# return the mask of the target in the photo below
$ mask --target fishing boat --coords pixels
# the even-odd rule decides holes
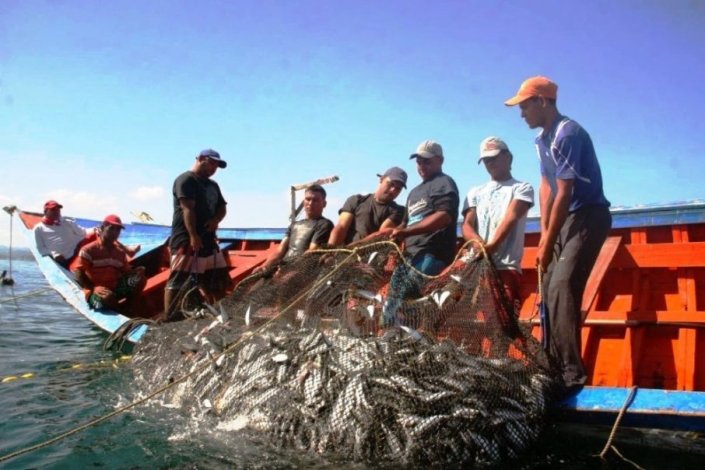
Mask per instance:
[[[34,242],[33,227],[43,219],[40,213],[17,210],[18,215],[22,223],[21,228],[29,243],[29,247],[49,285],[61,295],[75,310],[102,330],[110,334],[114,333],[133,318],[150,319],[163,312],[163,301],[164,289],[169,273],[169,256],[166,241],[170,232],[170,226],[144,223],[127,223],[120,236],[120,242],[126,245],[141,245],[139,255],[129,261],[132,267],[144,266],[148,280],[140,302],[140,310],[136,312],[106,310],[95,310],[89,307],[82,290],[71,273],[48,257],[40,255]],[[220,239],[220,248],[226,253],[229,266],[229,273],[234,285],[265,260],[269,254],[269,250],[274,249],[283,236],[285,230],[273,229],[225,229],[219,231]],[[147,330],[147,326],[143,324],[133,329],[125,339],[131,343],[137,343]],[[90,228],[100,226],[100,221],[80,218],[73,219],[79,226]]]
[[[613,209],[613,226],[589,278],[583,300],[582,351],[589,377],[587,386],[578,394],[558,404],[555,412],[564,419],[600,423],[612,422],[621,409],[629,407],[623,425],[705,431],[705,201]],[[142,244],[142,252],[131,264],[146,267],[148,278],[140,317],[150,318],[163,310],[163,289],[168,277],[167,226],[141,223],[127,224],[119,240],[126,244]],[[79,312],[105,331],[113,332],[132,317],[134,313],[89,310],[82,292],[68,272],[46,257],[41,257],[33,246],[32,227],[41,220],[41,214],[18,211],[33,254],[49,283]],[[284,234],[284,229],[253,229],[219,229],[221,247],[227,255],[233,285],[250,274],[277,246]],[[537,274],[534,261],[540,234],[538,219],[532,218],[527,225],[523,270],[520,321],[527,323],[535,337],[541,337],[537,311]],[[147,329],[142,326],[132,332],[128,340],[136,343]],[[75,219],[80,226],[89,227],[99,225],[95,220]]]
[[[588,385],[576,396],[561,403],[557,411],[570,419],[600,423],[610,422],[622,408],[629,407],[624,419],[625,425],[705,431],[705,289],[705,201],[693,202],[612,210],[613,226],[588,280],[581,307],[583,317],[582,338],[582,355],[588,374]],[[521,320],[531,324],[534,336],[540,337],[540,327],[536,312],[537,298],[535,256],[540,236],[538,220],[534,219],[527,225],[523,269]]]

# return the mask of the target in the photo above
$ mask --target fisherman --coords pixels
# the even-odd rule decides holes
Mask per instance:
[[[404,216],[404,208],[398,204],[394,202],[402,190],[406,188],[407,174],[402,168],[392,167],[382,174],[378,174],[379,180],[378,186],[374,193],[364,195],[358,194],[350,196],[339,211],[339,219],[332,231],[327,245],[334,246],[347,245],[354,242],[362,242],[383,234],[390,234],[391,230],[402,223]]]
[[[224,255],[219,249],[216,237],[216,230],[226,214],[226,204],[218,184],[211,179],[219,168],[225,169],[227,164],[216,150],[206,149],[198,154],[190,171],[184,172],[175,179],[173,186],[173,215],[171,235],[169,239],[169,246],[171,253],[170,267],[171,271],[164,293],[164,320],[174,320],[178,318],[176,314],[177,293],[185,289],[194,278],[197,285],[208,303],[213,303],[223,297],[232,284],[228,274],[228,268]]]
[[[522,117],[531,129],[542,128],[535,141],[540,163],[541,181],[539,195],[541,219],[541,234],[536,259],[538,269],[543,273],[543,305],[548,309],[549,337],[549,352],[561,366],[566,395],[572,395],[581,390],[587,378],[581,355],[581,302],[588,277],[611,227],[610,203],[604,195],[601,171],[590,135],[576,122],[560,114],[556,106],[557,96],[557,85],[545,76],[535,76],[524,81],[515,96],[504,102],[508,106],[519,105]]]
[[[127,299],[124,311],[134,315],[137,301],[146,283],[146,279],[144,267],[131,269],[128,260],[128,255],[117,242],[120,233],[124,226],[117,215],[107,215],[100,227],[98,239],[84,246],[80,251],[73,272],[79,285],[83,287],[87,302],[92,309],[99,310],[104,308],[116,309],[120,300]]]
[[[306,252],[317,249],[325,245],[329,239],[334,224],[322,215],[327,203],[325,189],[320,185],[314,184],[305,188],[303,206],[305,218],[294,222],[289,226],[284,237],[275,252],[272,253],[262,265],[257,267],[253,272],[269,271],[281,263],[285,263]]]
[[[416,160],[417,170],[422,179],[421,183],[412,189],[407,199],[405,222],[404,226],[393,229],[389,237],[396,242],[404,241],[405,253],[414,269],[410,271],[404,263],[395,269],[390,282],[390,293],[384,308],[382,326],[386,327],[400,324],[395,314],[403,299],[409,295],[417,294],[424,278],[418,272],[428,275],[437,275],[453,261],[456,249],[459,194],[455,181],[442,171],[444,157],[441,145],[433,140],[425,140],[409,158]]]
[[[497,137],[491,136],[484,139],[480,145],[480,156],[478,164],[483,162],[491,180],[483,185],[470,188],[464,202],[463,211],[464,221],[462,227],[462,234],[465,240],[476,240],[482,243],[484,250],[492,259],[501,279],[506,297],[514,308],[513,314],[518,314],[520,297],[519,291],[521,271],[521,264],[524,248],[524,234],[528,210],[534,205],[534,189],[529,183],[521,182],[513,178],[511,171],[513,156],[505,142]]]
[[[40,222],[34,227],[35,242],[39,253],[43,256],[49,256],[64,268],[69,268],[76,257],[80,248],[84,245],[96,239],[98,231],[94,228],[88,229],[79,226],[72,220],[62,217],[61,213],[62,205],[54,200],[49,200],[44,204],[43,211],[44,215]],[[140,246],[127,247],[120,245],[131,258],[140,250]]]

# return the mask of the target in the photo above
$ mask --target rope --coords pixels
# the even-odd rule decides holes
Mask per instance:
[[[311,287],[296,298],[273,318],[256,329],[250,334],[242,335],[239,339],[219,353],[215,354],[198,367],[180,377],[171,380],[166,384],[142,398],[86,423],[48,440],[13,452],[0,457],[0,463],[51,445],[86,429],[101,423],[115,416],[144,403],[174,386],[203,371],[205,368],[209,367],[223,356],[233,351],[246,339],[262,330],[274,321],[278,319],[301,300],[326,282],[331,276],[351,259],[357,256],[358,248],[351,250],[314,250],[318,251],[342,251],[350,253],[343,261],[327,274],[313,283]],[[410,267],[396,244],[390,241],[375,242],[382,245],[391,244],[395,246],[402,259]],[[464,243],[463,248],[472,243],[478,244],[483,253],[486,254],[481,244],[474,239]],[[145,320],[143,319],[133,319],[120,326],[127,331],[126,325],[130,324],[133,320]],[[436,278],[440,276],[424,276],[428,278]],[[365,245],[366,249],[376,244]],[[459,258],[458,254],[454,262]]]
[[[117,349],[121,351],[130,334],[139,327],[143,325],[155,325],[156,323],[154,320],[142,318],[132,318],[124,323],[108,336],[103,345],[103,350],[108,350],[117,345]]]
[[[0,299],[0,304],[13,301],[20,299],[37,295],[42,295],[54,289],[50,287],[45,287],[43,288],[37,289],[26,293],[15,296],[7,297]]]
[[[101,423],[115,416],[131,409],[151,399],[172,387],[203,371],[205,368],[209,367],[221,357],[235,350],[240,344],[243,341],[251,335],[243,335],[239,339],[222,351],[214,355],[200,366],[189,372],[173,380],[142,398],[132,402],[109,413],[40,443],[0,456],[0,463],[25,454],[44,448],[91,427]],[[273,321],[282,315],[302,298],[317,288],[331,276],[339,268],[337,267],[321,279],[320,282],[316,282],[311,288],[300,296],[281,311],[278,315],[255,330],[252,334],[256,333],[263,329]],[[344,261],[341,266],[350,258],[356,254],[354,250]]]
[[[8,250],[9,252],[9,278],[5,278],[12,284],[13,283],[12,270],[13,266],[12,265],[12,258],[13,236],[13,218],[14,208],[11,210],[6,210],[9,208],[4,208],[8,213],[10,217],[10,223],[9,246]]]
[[[629,394],[618,414],[609,436],[607,441],[603,449],[598,456],[600,458],[604,460],[606,455],[607,451],[611,448],[616,451],[616,448],[612,444],[614,438],[619,425],[627,409],[631,404],[635,396],[638,386],[632,386]],[[618,451],[617,454],[621,457]]]
[[[47,440],[32,446],[21,449],[2,456],[0,456],[0,463],[31,452],[44,448],[80,432],[88,428],[101,423],[113,417],[139,405],[162,393],[169,388],[185,380],[193,374],[187,374],[161,387],[148,395],[131,403],[121,407],[109,413]],[[202,367],[193,372],[199,372],[204,369]],[[205,366],[210,366],[210,361],[204,365]]]
[[[377,246],[387,246],[391,245],[400,257],[401,261],[412,271],[424,278],[429,279],[436,279],[444,276],[443,272],[435,276],[426,274],[413,267],[403,254],[398,244],[392,241],[384,240],[361,245],[359,248],[363,247],[367,249]],[[488,258],[483,245],[479,240],[473,239],[465,242],[457,252],[455,257],[449,266],[453,266],[463,255],[463,249],[472,244],[475,244],[482,253],[485,258]],[[328,253],[341,252],[356,253],[358,248],[351,249],[340,248],[338,249],[323,249],[311,250],[310,253]],[[347,260],[347,258],[341,263],[344,264]]]
[[[636,463],[630,460],[625,457],[619,452],[615,446],[610,446],[610,447],[615,453],[618,456],[625,462],[630,464],[635,468],[639,469],[640,470],[645,470],[645,469]]]
[[[535,303],[533,313],[526,321],[530,321],[534,319],[539,313],[539,304],[544,300],[543,291],[543,272],[538,264],[536,268],[537,272],[537,282]]]
[[[77,363],[70,366],[58,368],[50,371],[46,375],[50,377],[55,373],[57,373],[96,370],[108,368],[117,368],[121,361],[126,361],[131,359],[131,356],[124,355],[109,361],[105,360],[101,360],[97,362],[87,364]],[[41,372],[25,372],[7,376],[0,379],[0,384],[10,383],[15,381],[32,379],[40,376]]]

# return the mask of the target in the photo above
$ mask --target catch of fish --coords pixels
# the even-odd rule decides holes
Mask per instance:
[[[133,364],[136,381],[144,394],[173,381],[173,385],[162,394],[162,401],[196,417],[210,416],[223,423],[237,423],[227,429],[247,427],[263,434],[275,445],[323,455],[336,455],[362,462],[414,465],[435,464],[486,466],[517,458],[536,442],[546,418],[547,404],[556,385],[553,375],[522,355],[488,358],[446,339],[442,341],[406,327],[390,329],[377,336],[358,337],[339,327],[308,328],[277,320],[256,328],[219,316],[215,318],[191,320],[151,329],[135,352]]]

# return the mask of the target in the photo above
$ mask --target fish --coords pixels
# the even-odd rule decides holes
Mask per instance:
[[[357,337],[340,327],[303,327],[279,319],[257,329],[234,331],[234,326],[217,320],[196,320],[195,325],[186,325],[173,346],[179,349],[196,344],[197,350],[187,358],[167,354],[169,344],[151,344],[150,356],[137,357],[135,377],[143,384],[153,384],[155,373],[179,377],[178,371],[192,371],[194,375],[165,393],[164,404],[193,412],[195,418],[207,412],[229,429],[248,429],[263,434],[272,446],[325,455],[344,455],[354,461],[395,466],[418,466],[430,463],[453,467],[497,465],[519,456],[537,441],[546,415],[548,397],[557,380],[544,370],[513,359],[472,354],[453,342],[426,336],[411,326],[404,325],[384,337]],[[440,298],[426,303],[434,308],[446,305]],[[383,301],[374,293],[371,306]],[[253,304],[247,303],[245,324]],[[210,360],[215,367],[203,367]]]

